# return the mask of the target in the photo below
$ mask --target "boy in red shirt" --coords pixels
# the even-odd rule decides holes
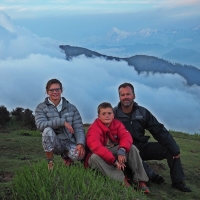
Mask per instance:
[[[143,167],[142,161],[140,157],[138,149],[133,145],[132,146],[133,141],[131,136],[122,123],[114,118],[113,108],[110,103],[104,102],[98,106],[98,117],[91,125],[88,130],[86,137],[86,143],[90,151],[86,156],[85,165],[95,169],[98,169],[103,175],[107,175],[116,180],[123,182],[126,186],[130,186],[125,177],[123,171],[127,164],[131,170],[133,175],[133,181],[138,184],[138,189],[142,190],[145,194],[150,192],[145,183],[148,181],[148,177]]]

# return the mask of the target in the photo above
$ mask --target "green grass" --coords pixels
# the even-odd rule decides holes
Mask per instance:
[[[123,187],[121,183],[102,176],[90,169],[85,170],[81,163],[77,163],[73,166],[66,168],[62,162],[57,161],[53,171],[48,171],[46,162],[41,162],[35,165],[28,167],[24,167],[22,174],[22,169],[17,172],[15,177],[13,180],[13,194],[12,198],[17,200],[34,199],[56,200],[63,199],[70,199],[91,200],[95,199],[98,200],[111,199],[115,200],[130,199],[145,199],[145,196],[139,193],[135,192],[133,193],[132,189]]]
[[[194,199],[195,200],[200,199],[200,194],[199,190],[200,186],[200,164],[199,166],[200,158],[200,135],[191,135],[184,133],[173,131],[174,132],[170,131],[180,148],[181,154],[181,160],[184,171],[186,178],[186,182],[188,186],[192,189],[192,193],[183,193],[171,188],[171,182],[169,174],[170,174],[168,166],[166,160],[160,161],[150,161],[148,162],[155,170],[156,171],[165,178],[165,180],[164,184],[159,185],[153,184],[151,183],[149,187],[150,187],[152,198],[149,199],[161,200],[159,199],[167,200],[169,199],[174,200],[178,200],[182,199],[186,200],[190,200]],[[150,142],[151,141],[156,141],[151,137]],[[151,136],[149,133],[146,134]]]
[[[117,181],[111,180],[100,175],[91,170],[85,170],[83,166],[78,163],[71,167],[65,167],[62,162],[60,156],[55,156],[55,166],[53,172],[49,172],[47,169],[47,165],[42,147],[40,134],[26,130],[17,129],[12,127],[12,129],[8,130],[0,131],[0,199],[6,200],[13,199],[39,199],[43,200],[54,199],[75,199],[79,200],[86,199],[104,199],[108,200],[123,199],[129,199],[174,200],[182,199],[187,200],[200,199],[200,194],[199,190],[200,186],[200,135],[191,135],[184,133],[174,131],[170,131],[181,148],[181,157],[182,163],[187,180],[186,181],[188,185],[192,189],[192,193],[183,193],[172,188],[167,163],[165,160],[161,161],[150,161],[148,162],[153,169],[165,178],[165,182],[160,185],[148,183],[151,193],[150,195],[146,196],[121,186]],[[151,137],[151,141],[155,140]]]
[[[16,133],[17,134],[27,136],[40,136],[41,134],[41,132],[37,130],[27,130],[19,129],[21,130],[17,130]]]

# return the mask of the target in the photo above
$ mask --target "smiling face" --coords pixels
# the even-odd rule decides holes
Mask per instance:
[[[114,116],[113,109],[108,107],[106,108],[101,108],[99,111],[98,118],[104,125],[108,127],[111,123],[114,118]]]
[[[132,89],[128,86],[124,87],[121,87],[119,90],[119,96],[121,104],[122,107],[127,108],[132,107],[135,97],[135,93],[134,95]]]
[[[60,101],[61,97],[62,90],[60,84],[58,83],[54,83],[50,85],[47,91],[48,96],[49,94],[49,99],[56,105],[58,105]]]

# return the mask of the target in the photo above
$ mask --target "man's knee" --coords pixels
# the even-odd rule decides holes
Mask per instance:
[[[140,154],[141,158],[144,160],[162,160],[167,158],[167,155],[171,153],[169,149],[157,142],[150,142],[143,144],[139,146]]]

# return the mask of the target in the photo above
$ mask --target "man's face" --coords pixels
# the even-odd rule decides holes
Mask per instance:
[[[128,86],[126,87],[121,87],[119,91],[119,95],[120,101],[122,106],[127,107],[131,106],[133,103],[135,98],[135,94],[133,94],[132,89]]]
[[[112,109],[108,107],[109,108],[104,108],[100,109],[100,111],[98,115],[99,120],[106,126],[108,127],[114,118],[114,114]]]

